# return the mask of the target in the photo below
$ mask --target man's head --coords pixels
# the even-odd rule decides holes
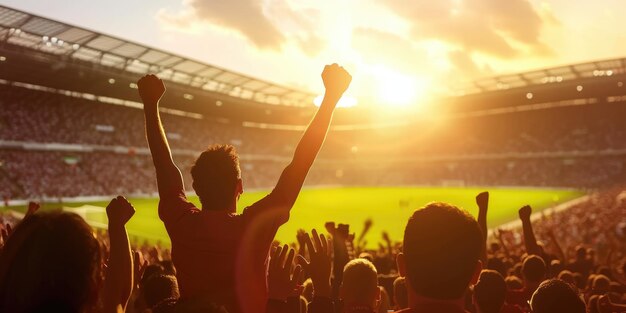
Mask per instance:
[[[344,268],[342,285],[341,286],[340,293],[341,297],[346,305],[367,305],[375,308],[378,300],[380,300],[380,291],[378,287],[378,279],[377,270],[371,262],[365,259],[354,259],[346,264]]]
[[[234,147],[230,145],[212,145],[202,152],[195,162],[191,169],[191,173],[193,180],[193,187],[200,200],[204,209],[215,210],[233,209],[239,196],[243,191],[239,159]]]
[[[534,255],[530,255],[524,260],[522,268],[522,274],[524,281],[526,285],[536,285],[540,283],[545,279],[546,275],[546,267],[545,263],[541,257]]]
[[[37,213],[23,220],[15,229],[4,246],[0,260],[0,312],[89,312],[96,308],[103,281],[103,255],[100,243],[96,238],[91,227],[77,214],[58,211]]]
[[[579,260],[585,260],[587,257],[587,249],[584,247],[580,245],[576,247],[576,259]]]
[[[479,259],[482,247],[482,235],[478,224],[474,218],[466,212],[452,205],[444,203],[431,203],[415,211],[409,220],[405,230],[403,246],[403,254],[398,255],[398,265],[401,275],[406,277],[409,292],[423,297],[441,300],[456,300],[462,297],[470,284],[476,282],[482,266]]]
[[[501,274],[493,270],[483,270],[480,275],[478,281],[474,287],[474,301],[479,313],[499,313],[505,301],[507,290],[505,281]]]
[[[585,304],[579,296],[576,290],[570,285],[558,279],[553,279],[542,282],[532,297],[530,304],[533,313],[548,313],[557,312],[580,313],[585,313],[586,309]]]
[[[176,300],[180,297],[179,290],[176,278],[170,275],[153,275],[146,280],[142,287],[143,291],[143,295],[146,305],[151,308],[165,301],[172,300]]]

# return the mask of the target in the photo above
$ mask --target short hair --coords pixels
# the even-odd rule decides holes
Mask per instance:
[[[465,211],[453,205],[439,202],[433,202],[420,209],[416,210],[410,218],[405,229],[403,246],[406,266],[406,277],[412,290],[418,294],[430,298],[442,300],[456,299],[462,297],[468,287],[476,268],[483,245],[482,233],[476,220]]]
[[[371,262],[365,259],[354,259],[347,263],[344,268],[342,284],[341,288],[345,300],[362,301],[367,301],[372,299],[376,295],[378,286],[378,277],[376,268]]]
[[[533,313],[550,313],[557,312],[580,313],[586,313],[586,306],[576,290],[570,285],[558,279],[551,279],[541,283],[538,288],[532,296],[530,303]]]
[[[540,283],[545,279],[546,275],[546,265],[543,259],[536,255],[530,255],[524,259],[522,267],[522,273],[524,280],[529,282]]]
[[[177,280],[174,276],[158,274],[148,277],[142,287],[143,295],[146,305],[150,308],[169,300],[177,300],[180,296]]]
[[[508,276],[505,278],[505,282],[508,290],[515,290],[523,288],[523,283],[520,278],[519,278],[516,276]]]
[[[607,276],[603,275],[596,275],[594,279],[593,280],[591,288],[593,294],[599,294],[601,295],[606,293],[610,291],[610,285],[611,281],[610,280]]]
[[[80,312],[93,310],[97,306],[99,287],[103,279],[103,257],[102,248],[90,226],[77,214],[59,211],[39,212],[25,219],[16,227],[4,246],[0,259],[0,312],[42,312],[47,311]]]
[[[476,305],[480,308],[480,312],[487,313],[499,313],[501,310],[505,302],[507,291],[505,280],[499,272],[492,270],[483,270],[480,275],[477,283],[474,287],[474,297],[476,301]]]
[[[571,271],[567,270],[564,270],[560,272],[556,278],[570,284],[570,285],[575,286],[576,286],[576,282],[573,275]]]
[[[394,280],[393,286],[393,290],[394,298],[397,310],[408,308],[408,291],[406,285],[406,281],[404,277],[399,277]]]
[[[236,186],[238,181],[241,177],[241,172],[239,164],[239,158],[235,149],[232,145],[211,145],[199,155],[191,169],[191,173],[193,180],[193,186],[202,204],[203,208],[214,210],[218,210],[227,208],[233,200],[236,192]]]

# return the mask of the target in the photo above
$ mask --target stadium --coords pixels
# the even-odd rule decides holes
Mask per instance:
[[[156,177],[145,133],[143,106],[137,94],[137,81],[144,75],[154,73],[168,85],[160,110],[174,161],[182,171],[189,201],[201,206],[192,188],[190,170],[196,157],[211,143],[231,144],[238,150],[245,192],[237,204],[238,213],[270,192],[290,161],[300,137],[317,110],[317,94],[303,89],[277,84],[121,38],[0,5],[0,188],[5,203],[1,213],[6,222],[22,218],[30,201],[39,201],[43,211],[61,209],[81,215],[94,229],[104,230],[107,226],[106,204],[117,195],[125,195],[136,208],[136,214],[127,226],[132,245],[157,245],[167,250],[171,243],[157,212],[158,200]],[[428,101],[435,114],[423,114],[422,110],[403,109],[385,113],[361,98],[358,105],[337,108],[328,135],[287,222],[276,234],[277,242],[294,243],[299,229],[323,229],[326,222],[351,224],[364,248],[383,249],[387,234],[394,241],[401,241],[406,223],[414,210],[434,200],[449,202],[477,215],[476,194],[490,190],[491,208],[487,222],[491,235],[519,228],[518,209],[526,204],[533,207],[539,235],[545,240],[552,231],[565,233],[569,227],[599,227],[585,218],[567,219],[559,213],[579,214],[598,207],[614,210],[595,215],[617,229],[625,229],[624,208],[611,201],[624,198],[626,185],[626,57],[585,62],[485,78],[454,86],[455,91]],[[587,237],[585,243],[595,245],[599,256],[605,257],[610,247]]]
[[[555,313],[626,313],[626,58],[601,58],[622,49],[618,41],[610,54],[592,44],[608,39],[598,29],[616,20],[608,10],[590,38],[573,40],[544,33],[544,28],[554,31],[573,21],[583,29],[587,23],[557,1],[516,0],[498,3],[482,0],[438,1],[313,2],[245,0],[184,0],[177,5],[156,1],[107,3],[73,0],[64,5],[26,2],[0,5],[0,234],[0,312],[275,313]],[[316,78],[321,90],[307,78],[320,59],[334,58]],[[584,62],[568,62],[588,55],[600,56]],[[571,15],[564,25],[554,12]],[[584,41],[586,52],[570,51]]]

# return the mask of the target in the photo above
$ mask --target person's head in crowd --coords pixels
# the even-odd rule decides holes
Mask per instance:
[[[609,279],[613,278],[612,277],[612,272],[610,268],[606,266],[600,266],[597,270],[597,274],[600,275],[606,276]]]
[[[366,306],[376,310],[381,295],[378,286],[378,275],[376,269],[372,263],[365,259],[354,259],[347,263],[344,268],[342,283],[340,289],[340,296],[343,301],[345,308],[349,310],[352,307],[359,307]]]
[[[168,301],[177,300],[180,296],[178,285],[176,278],[170,275],[156,274],[147,278],[142,287],[142,294],[145,302],[148,308],[152,308],[164,302]]]
[[[575,272],[572,274],[575,282],[575,286],[579,289],[581,290],[585,288],[585,282],[584,277],[579,273]]]
[[[598,309],[598,301],[600,297],[599,295],[593,295],[589,297],[589,298],[586,305],[587,307],[587,313],[600,313]]]
[[[368,252],[363,252],[361,253],[360,253],[358,258],[363,259],[369,260],[368,261],[373,263],[374,261],[374,257]]]
[[[483,270],[480,275],[478,281],[474,287],[473,297],[476,309],[478,313],[499,313],[501,310],[505,302],[507,290],[505,280],[499,272],[492,270]]]
[[[567,270],[563,270],[558,274],[557,278],[573,286],[576,286],[576,282],[574,276],[571,271]]]
[[[174,265],[172,261],[170,260],[164,260],[159,262],[163,268],[163,273],[167,275],[177,276],[176,275],[176,270]]]
[[[557,312],[580,313],[586,313],[586,308],[585,304],[574,287],[558,279],[552,279],[542,282],[532,296],[530,303],[531,309],[533,313],[553,313]]]
[[[524,260],[522,268],[522,275],[525,287],[530,288],[536,288],[546,277],[546,266],[544,261],[541,257],[534,255],[530,255]]]
[[[143,284],[149,278],[154,275],[160,275],[165,274],[165,270],[162,264],[158,263],[154,263],[146,266],[146,267],[141,278],[140,284]]]
[[[595,279],[596,275],[597,274],[590,274],[587,278],[585,285],[590,291],[593,287],[593,283]]]
[[[577,246],[576,249],[576,260],[579,261],[583,261],[587,259],[587,250],[585,247],[581,246]]]
[[[425,207],[415,211],[409,220],[405,229],[403,244],[403,253],[399,254],[397,259],[400,275],[406,277],[410,306],[420,299],[429,299],[458,302],[462,302],[465,294],[469,286],[477,281],[482,265],[479,259],[483,247],[482,233],[476,220],[468,213],[453,205],[439,202],[428,203]]]
[[[555,260],[557,259],[550,261],[550,276],[553,277],[557,277],[565,268],[561,262],[560,260]]]
[[[515,290],[522,289],[523,287],[523,283],[521,279],[519,277],[515,276],[508,276],[505,278],[505,282],[508,290]]]
[[[241,177],[241,172],[239,162],[239,158],[235,149],[232,145],[211,145],[199,155],[191,169],[191,174],[193,181],[192,185],[202,204],[202,209],[213,210],[226,210],[234,212],[236,208],[236,203],[239,197],[243,192],[243,183]]]
[[[103,285],[103,255],[101,246],[90,226],[77,214],[58,211],[37,213],[24,220],[17,226],[4,247],[0,259],[0,312],[91,312],[97,307],[100,290]]]
[[[394,301],[396,305],[395,309],[400,310],[408,308],[408,296],[407,292],[406,281],[404,277],[399,277],[394,280],[393,287]]]
[[[603,275],[596,275],[593,280],[592,285],[592,293],[595,294],[602,295],[610,291],[610,282],[609,278]]]
[[[499,243],[495,242],[492,242],[489,247],[490,250],[489,251],[493,254],[498,254],[499,251],[500,253],[501,248]]]
[[[507,272],[506,264],[504,262],[502,258],[498,257],[492,257],[487,260],[486,269],[494,270],[501,274],[503,276],[505,276]]]

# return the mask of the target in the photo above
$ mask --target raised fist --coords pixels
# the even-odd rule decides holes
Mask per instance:
[[[127,199],[122,196],[118,196],[112,200],[106,208],[106,211],[110,226],[112,225],[124,226],[130,219],[134,215],[135,211],[134,207],[130,203]]]
[[[526,205],[519,209],[519,216],[521,220],[529,220],[532,212],[532,208],[528,205]]]
[[[476,202],[480,210],[487,210],[488,206],[489,198],[489,192],[485,192],[482,192],[476,196]]]
[[[36,213],[40,208],[40,204],[37,202],[30,201],[28,205],[28,209],[25,215],[25,218],[29,217]]]
[[[137,83],[139,94],[145,106],[146,105],[156,105],[163,95],[166,89],[163,81],[153,74],[149,74],[141,78]]]
[[[336,64],[335,64],[325,66],[321,76],[326,90],[326,94],[332,96],[340,97],[346,90],[351,83],[352,77],[344,68]]]

